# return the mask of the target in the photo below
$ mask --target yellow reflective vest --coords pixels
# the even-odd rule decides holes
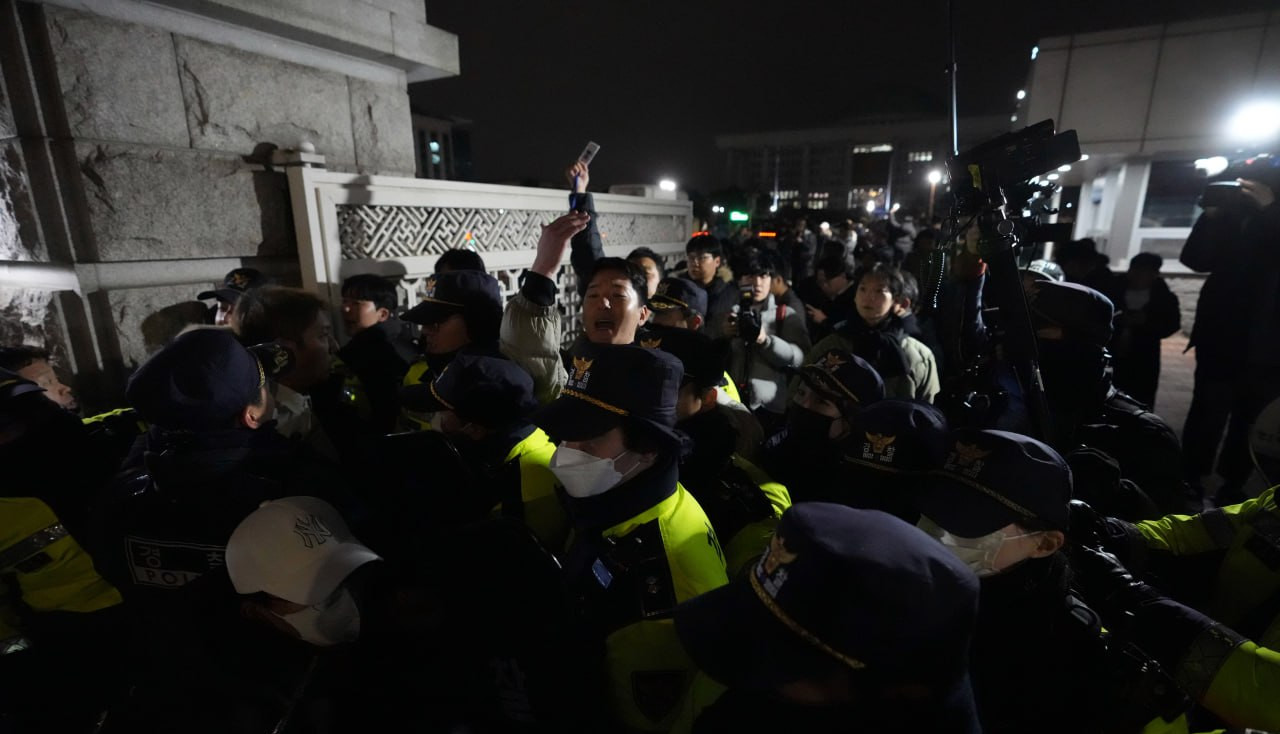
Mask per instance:
[[[678,639],[672,620],[669,615],[664,618],[646,619],[626,625],[608,635],[605,642],[606,668],[611,707],[618,722],[631,729],[641,731],[668,731],[674,723],[697,671]],[[674,591],[674,602],[678,604],[727,583],[724,556],[718,540],[704,512],[692,495],[677,483],[676,491],[657,505],[604,531],[604,538],[621,539],[656,520]]]
[[[564,547],[568,539],[570,524],[568,516],[556,493],[557,479],[549,468],[549,462],[557,447],[541,429],[536,429],[513,447],[506,457],[505,462],[519,461],[520,498],[522,505],[519,512],[510,512],[500,503],[496,510],[497,514],[512,515],[519,514],[532,532],[547,548],[556,549]]]
[[[98,574],[89,555],[67,531],[51,508],[42,500],[32,497],[0,497],[0,582],[32,612],[93,612],[120,604],[122,599],[118,591]],[[20,637],[22,632],[17,626],[17,616],[12,609],[0,609],[0,641]]]

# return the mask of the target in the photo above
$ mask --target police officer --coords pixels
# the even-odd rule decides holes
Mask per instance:
[[[791,505],[790,496],[785,487],[772,479],[737,451],[739,434],[730,416],[738,412],[717,403],[716,394],[727,356],[723,346],[700,332],[673,328],[654,328],[641,338],[641,346],[663,350],[679,359],[685,370],[676,407],[677,427],[692,441],[692,448],[680,458],[680,480],[705,510],[718,536],[723,539],[729,575],[734,576],[763,552],[781,514]]]
[[[407,409],[433,415],[433,427],[455,444],[471,476],[466,485],[458,488],[463,509],[450,520],[461,523],[486,517],[495,506],[502,515],[523,520],[548,548],[561,548],[567,540],[568,520],[555,492],[556,480],[548,465],[555,448],[543,431],[532,424],[529,417],[537,407],[531,377],[512,361],[496,357],[460,353],[431,384],[405,387],[401,397]]]
[[[44,388],[7,370],[0,369],[0,464],[6,477],[0,495],[0,660],[0,730],[22,732],[53,731],[90,732],[113,698],[123,692],[119,684],[125,650],[122,642],[127,628],[119,592],[99,574],[80,542],[86,537],[85,510],[91,494],[109,475],[110,466],[96,460],[86,430],[75,417],[44,396]]]
[[[1172,726],[1190,705],[1166,675],[1144,671],[1143,665],[1103,632],[1098,616],[1071,591],[1069,561],[1062,551],[1069,523],[1071,472],[1062,457],[1049,446],[1027,436],[991,430],[960,429],[953,433],[942,468],[922,483],[918,498],[919,526],[967,565],[981,578],[980,612],[973,643],[973,678],[985,732],[1061,732],[1140,731],[1156,718]]]
[[[654,339],[668,329],[684,329],[708,334],[704,328],[707,305],[707,292],[686,278],[668,277],[659,282],[656,292],[649,300],[649,308],[653,314],[648,327],[639,337],[641,344]],[[738,453],[744,457],[754,457],[764,437],[763,429],[747,407],[741,403],[741,398],[737,385],[729,375],[726,364],[725,372],[715,385],[717,403],[733,411],[728,413],[738,437]]]
[[[212,310],[212,324],[220,326],[235,326],[235,306],[243,295],[253,289],[271,283],[270,279],[254,268],[236,268],[227,273],[220,287],[201,292],[197,296],[197,300],[203,301],[215,298],[216,308]]]
[[[580,602],[584,622],[603,640],[608,700],[618,722],[633,729],[660,731],[670,728],[694,671],[675,638],[669,614],[677,604],[726,583],[725,562],[716,533],[699,504],[678,482],[678,460],[682,439],[675,429],[677,399],[684,370],[679,361],[665,352],[627,345],[587,346],[572,361],[572,371],[559,398],[535,415],[535,422],[558,444],[549,466],[561,482],[575,537],[562,559],[567,586]]]
[[[1127,640],[1167,669],[1181,689],[1217,719],[1205,725],[1218,729],[1224,724],[1234,729],[1275,731],[1280,725],[1280,706],[1274,694],[1280,684],[1280,651],[1259,644],[1202,613],[1167,596],[1164,592],[1135,578],[1110,554],[1088,545],[1074,549],[1071,559],[1084,597],[1098,609],[1106,626],[1120,639]]]
[[[503,306],[499,285],[494,277],[485,272],[470,270],[459,270],[436,275],[429,279],[426,292],[420,302],[401,316],[404,321],[421,326],[422,356],[408,368],[403,381],[404,386],[429,383],[437,377],[456,355],[462,351],[499,357],[498,338]],[[407,428],[426,430],[430,424],[430,416],[412,411],[401,411]]]
[[[948,427],[944,415],[931,405],[912,401],[887,399],[870,404],[850,417],[850,433],[841,443],[843,461],[840,470],[820,491],[819,500],[844,504],[855,508],[880,510],[912,523],[918,519],[913,491],[924,474],[940,467],[946,454]]]
[[[841,459],[840,442],[849,435],[851,418],[864,407],[884,398],[884,384],[875,370],[866,362],[846,351],[833,349],[799,370],[798,385],[788,409],[785,429],[766,440],[760,462],[767,473],[785,484],[796,502],[807,501],[824,496],[825,487],[839,475]]]
[[[675,612],[679,638],[703,672],[728,690],[697,716],[693,732],[762,731],[813,732],[980,732],[967,670],[969,642],[977,610],[977,581],[963,563],[911,526],[886,514],[821,503],[792,506],[783,517],[765,555],[744,578],[681,605]]]
[[[336,352],[335,371],[343,382],[344,401],[355,408],[358,419],[373,431],[384,434],[393,430],[398,417],[397,391],[409,366],[417,357],[408,324],[396,317],[397,297],[396,286],[391,280],[374,274],[360,274],[345,279],[342,288],[341,316],[349,341]]]
[[[1185,660],[1167,662],[1187,690],[1225,720],[1254,722],[1245,725],[1268,729],[1280,727],[1280,710],[1273,705],[1276,698],[1255,685],[1251,669],[1258,671],[1257,686],[1272,679],[1269,667],[1246,661],[1254,656],[1253,643],[1268,652],[1280,648],[1280,529],[1280,511],[1273,486],[1255,498],[1236,505],[1212,509],[1193,516],[1177,515],[1131,524],[1115,518],[1099,518],[1086,507],[1073,506],[1073,524],[1097,536],[1105,550],[1115,554],[1127,568],[1151,580],[1161,592],[1185,601],[1233,632],[1216,636],[1207,634],[1191,651],[1203,650],[1214,655],[1187,655]],[[1183,655],[1196,638],[1194,621],[1187,627],[1171,622],[1169,655]],[[1106,576],[1108,564],[1092,559]]]
[[[126,396],[149,426],[142,465],[131,469],[103,492],[94,515],[99,524],[93,550],[100,572],[121,591],[138,633],[132,643],[139,652],[133,697],[123,711],[112,712],[122,731],[172,729],[235,731],[234,720],[274,722],[304,661],[283,654],[249,635],[226,605],[234,603],[222,573],[226,541],[238,523],[264,500],[298,492],[289,488],[303,486],[313,494],[328,494],[333,478],[308,459],[304,447],[271,429],[272,404],[266,367],[277,364],[259,362],[228,330],[199,329],[180,336],[141,366],[129,381]]]
[[[1072,283],[1036,281],[1026,293],[1037,337],[1040,365],[1052,422],[1052,444],[1066,452],[1082,444],[1104,451],[1118,461],[1123,475],[1148,494],[1162,512],[1180,512],[1199,508],[1191,487],[1183,480],[1181,451],[1176,434],[1163,419],[1113,386],[1107,368],[1109,358],[1105,348],[1111,339],[1114,309],[1110,301],[1100,292]]]

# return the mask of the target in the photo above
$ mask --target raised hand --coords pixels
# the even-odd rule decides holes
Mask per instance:
[[[572,187],[575,193],[584,193],[587,189],[589,178],[589,166],[581,161],[576,161],[570,168],[566,169],[566,178]]]
[[[538,242],[535,260],[530,271],[554,279],[565,251],[569,246],[573,236],[587,227],[590,220],[589,214],[574,211],[562,216],[542,228],[542,233]]]

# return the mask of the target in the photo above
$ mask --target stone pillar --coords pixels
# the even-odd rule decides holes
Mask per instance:
[[[110,407],[120,399],[125,378],[154,348],[143,336],[143,323],[163,308],[191,300],[230,268],[242,264],[261,268],[287,283],[297,281],[297,257],[287,181],[270,163],[272,151],[312,144],[336,170],[412,177],[415,163],[406,80],[457,74],[457,38],[426,25],[422,0],[211,0],[193,7],[183,2],[52,0],[46,4],[0,0],[0,258],[41,263],[77,278],[78,290],[37,289],[11,276],[0,278],[0,341],[47,345],[76,377],[92,408]]]

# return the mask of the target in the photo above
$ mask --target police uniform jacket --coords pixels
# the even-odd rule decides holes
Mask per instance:
[[[676,718],[680,701],[693,682],[695,669],[676,636],[670,612],[679,603],[726,583],[725,560],[717,535],[696,499],[677,482],[677,467],[673,460],[650,468],[637,477],[598,496],[582,499],[562,495],[572,518],[574,538],[564,557],[565,580],[585,620],[602,637],[607,699],[616,719],[624,726],[643,731],[666,731]]]

